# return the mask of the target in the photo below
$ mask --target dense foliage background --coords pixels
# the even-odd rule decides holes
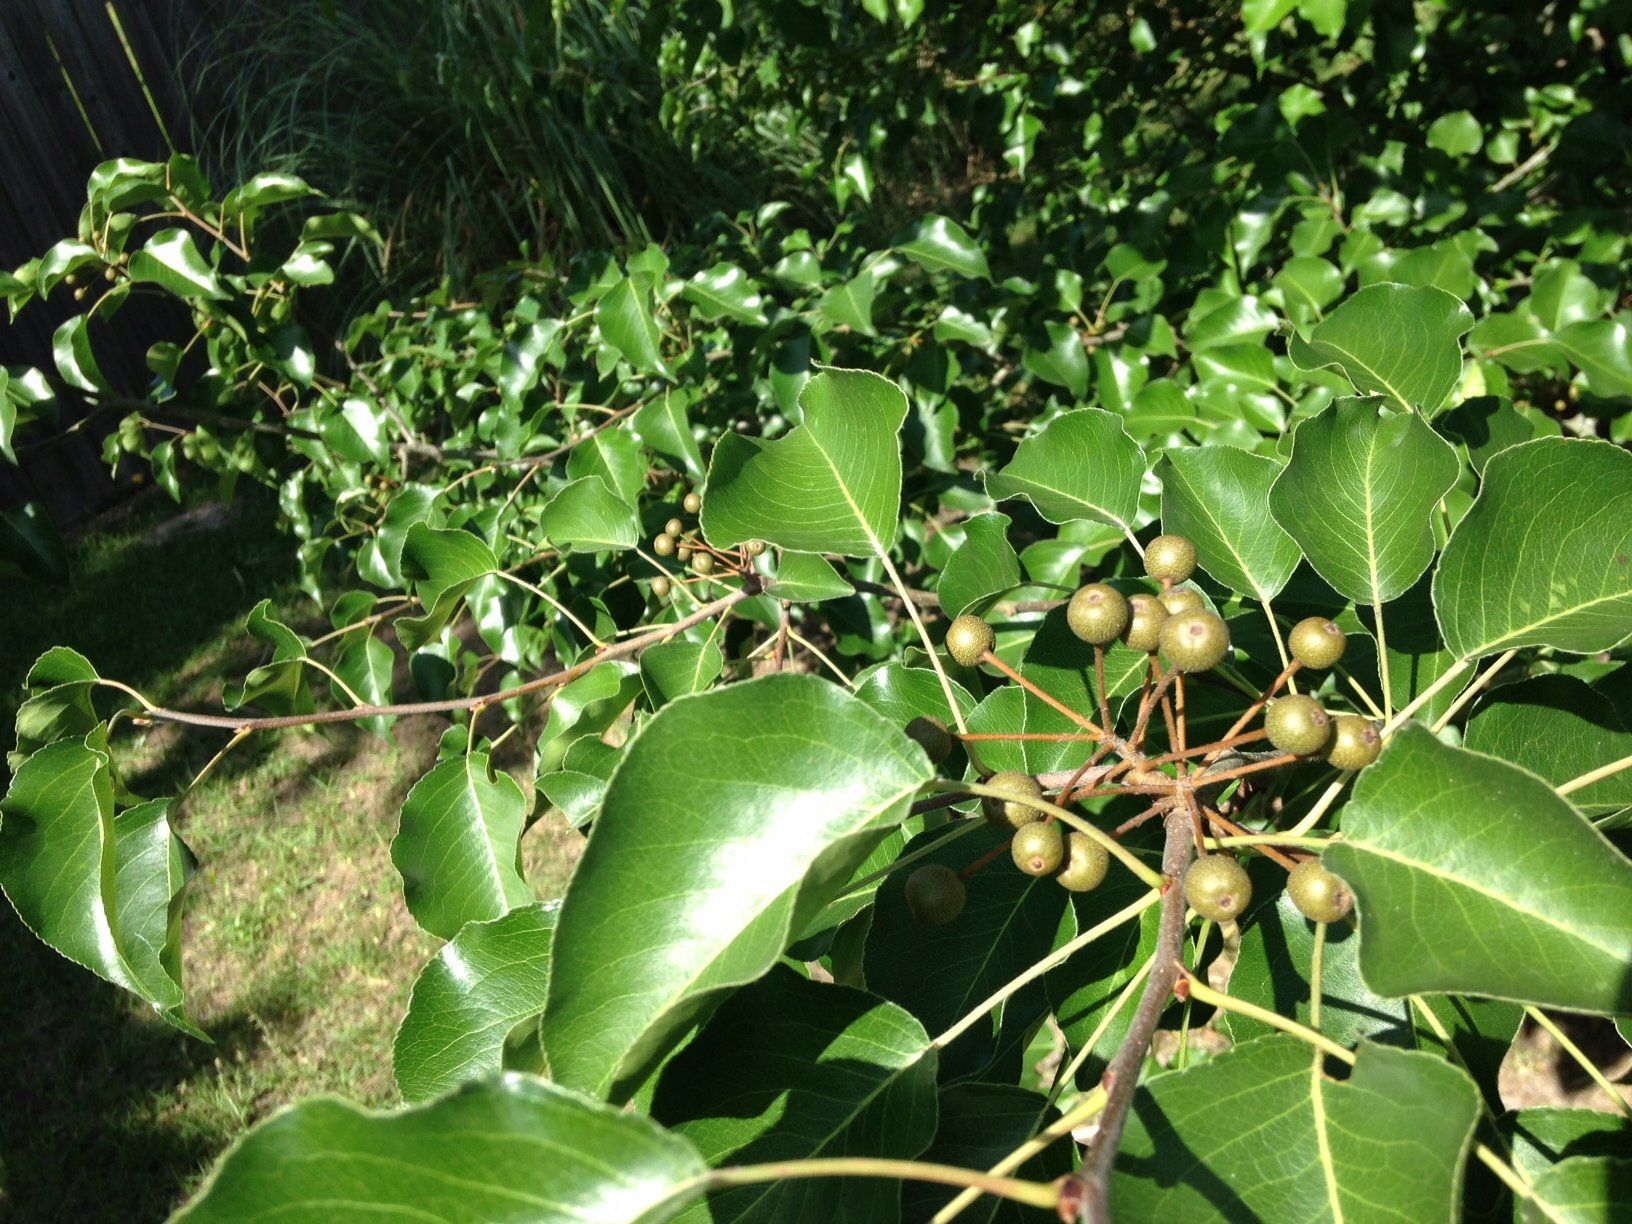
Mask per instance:
[[[1197,540],[1204,600],[1230,622],[1236,707],[1191,710],[1216,735],[1283,669],[1285,629],[1307,614],[1334,618],[1351,646],[1320,698],[1387,724],[1393,784],[1337,801],[1344,772],[1297,771],[1234,810],[1248,826],[1347,839],[1413,797],[1409,779],[1466,775],[1464,808],[1547,810],[1553,832],[1469,834],[1476,893],[1513,894],[1505,865],[1542,848],[1582,873],[1590,902],[1536,896],[1542,924],[1442,896],[1411,939],[1378,934],[1372,945],[1417,966],[1456,946],[1463,978],[1367,964],[1354,937],[1326,944],[1327,1036],[1360,1051],[1352,1091],[1426,1100],[1466,1090],[1469,1119],[1388,1192],[1428,1216],[1480,1210],[1506,1193],[1557,1220],[1571,1194],[1612,1202],[1628,1165],[1590,1145],[1544,1194],[1531,1148],[1558,1156],[1599,1121],[1481,1117],[1477,1163],[1469,1139],[1525,1004],[1617,1016],[1628,1012],[1627,773],[1537,799],[1472,747],[1561,786],[1628,755],[1632,394],[1630,14],[1610,2],[1542,6],[1274,0],[1227,6],[596,3],[247,3],[224,38],[195,50],[196,156],[99,167],[77,233],[0,281],[14,313],[43,298],[81,303],[55,336],[54,368],[8,368],[0,379],[0,453],[47,435],[60,404],[83,404],[108,426],[106,455],[180,499],[272,488],[304,590],[329,622],[315,631],[263,604],[247,620],[265,652],[202,718],[163,708],[78,651],[47,652],[19,709],[0,847],[0,885],[41,938],[192,1031],[180,976],[186,794],[138,794],[119,766],[133,721],[182,721],[223,742],[333,718],[393,736],[409,702],[456,715],[437,762],[406,796],[392,852],[409,912],[447,947],[425,968],[396,1045],[396,1084],[414,1102],[505,1065],[643,1107],[707,1156],[884,1155],[986,1167],[1091,1095],[1127,1024],[1110,1008],[1155,947],[1155,908],[1119,943],[938,1045],[926,1039],[1139,896],[1135,878],[1052,909],[996,881],[980,929],[919,941],[888,865],[940,828],[906,807],[924,763],[892,728],[924,715],[1002,735],[1069,731],[1038,700],[932,656],[947,618],[969,611],[996,623],[996,656],[1084,716],[1140,693],[1146,657],[1118,647],[1101,682],[1051,609],[1088,574],[1136,587],[1142,547],[1160,528]],[[715,841],[792,771],[819,802],[870,814],[817,851],[783,845],[799,867],[781,929],[740,912],[714,994],[689,984],[615,1048],[591,1041],[593,981],[689,905],[738,914],[705,886],[726,870],[723,851],[664,893],[664,845],[641,840],[640,809],[673,795],[669,826]],[[802,1012],[897,1060],[822,1143],[705,1114],[709,1061]],[[1178,1136],[1220,1093],[1309,1075],[1298,1043],[1223,1012],[1233,1055],[1188,1054],[1133,1107],[1176,1110]],[[1310,936],[1263,875],[1264,905],[1229,942],[1230,992],[1316,1025]],[[276,1189],[275,1146],[385,1143],[339,1105],[286,1113],[228,1161],[197,1216]],[[618,1117],[529,1080],[493,1081],[435,1108],[582,1137]],[[150,352],[148,386],[112,386],[96,362],[97,339],[156,294],[182,304],[193,327]],[[537,904],[516,845],[534,821],[598,832],[560,910]],[[828,760],[706,752],[793,712],[860,761],[845,792]],[[1303,1172],[1317,1208],[1361,1219],[1369,1156],[1322,1145]],[[1075,771],[1089,748],[1014,742],[948,763],[946,777]],[[60,574],[63,544],[35,508],[0,521],[0,574]],[[696,1183],[696,1150],[634,1122],[612,1145],[649,1145],[651,1185]],[[1171,1155],[1147,1118],[1117,1192],[1141,1203]],[[873,1220],[901,1211],[897,1185],[854,1182],[821,1201]],[[1410,889],[1351,862],[1363,922]],[[1127,794],[1090,797],[1082,810],[1113,825],[1138,811]],[[738,1192],[712,1200],[717,1216],[791,1209]],[[1528,976],[1491,948],[1538,939]],[[1205,923],[1184,955],[1199,970],[1219,951]],[[734,877],[783,860],[749,840]],[[608,1191],[583,1172],[582,1200],[619,1219]],[[1009,1117],[1000,1143],[966,1133],[985,1115]],[[1163,1024],[1185,1034],[1205,1016],[1186,1001]],[[933,997],[900,964],[940,965]],[[521,741],[526,764],[494,773],[489,761]],[[1236,1217],[1277,1208],[1248,1188]],[[940,1208],[907,1190],[909,1219]]]

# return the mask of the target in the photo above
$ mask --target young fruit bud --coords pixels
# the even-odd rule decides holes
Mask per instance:
[[[685,497],[682,504],[685,512],[692,515],[696,515],[700,512],[702,501],[701,495],[695,492],[690,492]]]
[[[1131,614],[1128,601],[1118,590],[1106,584],[1098,583],[1084,586],[1073,595],[1067,606],[1067,622],[1070,629],[1078,638],[1093,645],[1104,646],[1119,637],[1128,626]]]
[[[1305,917],[1318,922],[1336,922],[1345,917],[1353,908],[1353,896],[1345,884],[1337,877],[1325,869],[1319,859],[1311,858],[1302,861],[1290,872],[1286,891],[1296,907]]]
[[[1288,643],[1292,656],[1306,668],[1319,669],[1329,668],[1340,660],[1346,648],[1346,635],[1335,623],[1323,617],[1309,617],[1297,623],[1290,632]]]
[[[1046,814],[1034,805],[1024,802],[1023,798],[1041,799],[1043,789],[1033,776],[1017,772],[1008,771],[995,774],[987,779],[986,786],[1021,797],[1013,800],[988,797],[982,798],[982,810],[987,820],[995,826],[1019,829],[1027,824],[1043,820]]]
[[[1342,770],[1358,770],[1374,762],[1380,753],[1383,742],[1378,727],[1371,720],[1355,715],[1339,715],[1333,721],[1332,736],[1325,754],[1325,761]]]
[[[956,872],[942,865],[930,864],[918,868],[908,877],[905,887],[905,899],[910,910],[918,922],[926,926],[940,926],[949,923],[961,913],[966,900],[966,888]]]
[[[684,532],[684,525],[681,519],[677,518],[672,518],[666,522],[664,530],[665,534],[672,537],[678,537]]]
[[[976,667],[986,652],[992,648],[995,642],[995,634],[991,626],[976,616],[965,614],[956,618],[948,628],[945,639],[947,652],[955,662],[964,667]]]
[[[1209,670],[1223,660],[1228,652],[1230,643],[1229,631],[1223,620],[1214,613],[1203,611],[1190,611],[1169,618],[1162,627],[1160,635],[1161,650],[1172,666],[1183,672],[1201,672]]]
[[[709,552],[697,552],[693,557],[691,563],[693,570],[700,575],[708,575],[714,572],[715,566],[715,557]]]
[[[1186,612],[1206,610],[1206,606],[1199,592],[1193,588],[1176,588],[1162,594],[1158,597],[1162,605],[1170,616],[1176,616]]]
[[[1155,653],[1159,648],[1161,631],[1169,615],[1156,596],[1145,594],[1136,594],[1130,598],[1130,620],[1122,639],[1128,647],[1142,653]]]
[[[1280,750],[1302,756],[1315,755],[1323,750],[1331,736],[1333,720],[1312,697],[1301,695],[1284,696],[1268,704],[1264,717],[1264,726],[1271,744]]]
[[[1082,832],[1072,831],[1067,838],[1065,861],[1056,878],[1063,887],[1072,892],[1087,892],[1098,886],[1107,875],[1109,864],[1109,853],[1099,841]]]
[[[1233,920],[1243,912],[1251,900],[1252,888],[1246,871],[1233,859],[1223,855],[1211,854],[1195,860],[1186,872],[1183,885],[1186,901],[1200,916],[1220,923]]]
[[[669,578],[662,576],[653,579],[651,583],[651,592],[653,596],[659,599],[667,598],[671,590],[671,582]]]
[[[1024,873],[1033,876],[1047,875],[1059,868],[1065,856],[1065,840],[1058,826],[1051,822],[1039,821],[1025,825],[1015,832],[1011,847],[1011,855],[1016,866]]]
[[[755,539],[747,541],[745,546],[749,555],[757,557],[763,554],[766,550],[766,543],[762,540]]]
[[[676,548],[674,537],[667,534],[659,534],[652,542],[653,553],[661,557],[668,557],[674,555]]]
[[[1187,538],[1179,535],[1163,534],[1152,540],[1145,550],[1145,563],[1147,574],[1154,579],[1176,583],[1186,581],[1194,572],[1197,562],[1197,553],[1194,543]]]
[[[937,765],[945,761],[952,749],[952,740],[946,725],[937,718],[920,716],[912,719],[904,729],[906,735],[921,746],[930,762]]]

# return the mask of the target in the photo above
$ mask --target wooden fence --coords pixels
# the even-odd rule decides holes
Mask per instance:
[[[200,47],[207,26],[208,0],[0,0],[0,267],[13,268],[75,233],[88,175],[102,161],[119,156],[161,161],[176,148],[187,150],[191,130],[180,80],[185,54]],[[99,421],[49,446],[30,448],[15,469],[0,458],[0,508],[39,500],[64,527],[115,501],[122,491],[99,457],[107,423]],[[157,339],[174,338],[182,317],[153,311],[145,302],[133,302],[106,322],[92,323],[92,341],[102,370],[119,391],[136,393],[146,384],[145,352]],[[75,306],[68,291],[59,289],[51,301],[34,303],[12,324],[0,317],[0,364],[52,368],[51,336]],[[84,405],[63,402],[65,426],[78,418]]]

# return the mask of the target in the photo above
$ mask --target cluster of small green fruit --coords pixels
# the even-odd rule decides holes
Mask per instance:
[[[1171,533],[1153,539],[1145,553],[1146,574],[1162,584],[1162,593],[1126,595],[1108,583],[1094,582],[1077,590],[1066,605],[1067,625],[1076,637],[1100,651],[1117,642],[1150,656],[1153,675],[1160,655],[1174,674],[1208,672],[1223,662],[1230,650],[1229,628],[1194,589],[1175,586],[1193,575],[1198,559],[1193,541]],[[988,777],[984,785],[1015,797],[982,799],[983,814],[991,824],[1011,830],[1010,855],[1018,869],[1032,876],[1051,876],[1070,891],[1091,891],[1106,877],[1110,857],[1100,842],[1082,832],[1067,832],[1038,805],[1044,790],[1035,777],[1007,770]],[[1338,769],[1357,770],[1376,760],[1381,748],[1380,730],[1370,720],[1351,714],[1330,715],[1313,697],[1293,693],[1266,703],[1263,735],[1289,758],[1318,757]],[[1190,865],[1183,882],[1184,897],[1197,914],[1217,922],[1232,921],[1249,905],[1253,893],[1247,872],[1232,856],[1204,853]],[[967,900],[964,877],[985,861],[961,874],[940,864],[920,867],[906,880],[906,902],[918,921],[935,927],[953,921]],[[1306,917],[1319,922],[1338,921],[1352,909],[1352,896],[1342,883],[1311,857],[1292,866],[1287,894]],[[1346,634],[1328,618],[1310,617],[1296,624],[1287,640],[1292,662],[1270,688],[1271,694],[1299,668],[1326,669],[1336,665],[1346,650]],[[995,630],[979,617],[964,614],[953,621],[945,637],[947,653],[960,665],[971,668],[995,661]],[[936,719],[918,718],[906,730],[938,765],[951,750],[951,734]],[[1142,788],[1170,778],[1143,768],[1136,772]]]
[[[721,560],[721,556],[699,540],[687,538],[685,522],[677,516],[668,520],[662,533],[654,538],[652,548],[656,556],[664,558],[673,557],[679,564],[688,565],[697,576],[705,578],[714,575]],[[652,580],[650,586],[653,595],[661,600],[670,594],[673,585],[669,576],[661,575]],[[696,516],[701,510],[702,496],[694,490],[685,494],[681,506],[687,515]],[[749,556],[762,555],[766,547],[763,541],[755,540],[743,546]]]

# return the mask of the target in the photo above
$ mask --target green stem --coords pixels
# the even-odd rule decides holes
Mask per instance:
[[[1620,772],[1632,769],[1632,754],[1599,767],[1559,785],[1555,790],[1561,796],[1566,796],[1584,787]]]
[[[1377,645],[1379,654],[1384,716],[1385,721],[1393,716],[1393,700],[1383,608],[1381,601],[1373,601],[1372,607],[1377,635]]]
[[[1199,1001],[1228,1011],[1237,1013],[1298,1038],[1327,1054],[1352,1066],[1356,1060],[1355,1053],[1316,1030],[1270,1010],[1214,990],[1198,977],[1186,971],[1191,995]]]
[[[1587,1074],[1600,1089],[1604,1091],[1623,1115],[1632,1118],[1632,1107],[1603,1073],[1551,1018],[1534,1006],[1526,1005],[1523,1010],[1534,1021],[1552,1036],[1565,1051]]]
[[[865,1157],[833,1157],[721,1168],[706,1174],[704,1180],[708,1189],[713,1190],[800,1178],[829,1177],[867,1177],[925,1181],[945,1185],[969,1188],[1030,1206],[1052,1210],[1058,1204],[1059,1192],[1055,1185],[1001,1177],[993,1177],[977,1171],[944,1164]]]

